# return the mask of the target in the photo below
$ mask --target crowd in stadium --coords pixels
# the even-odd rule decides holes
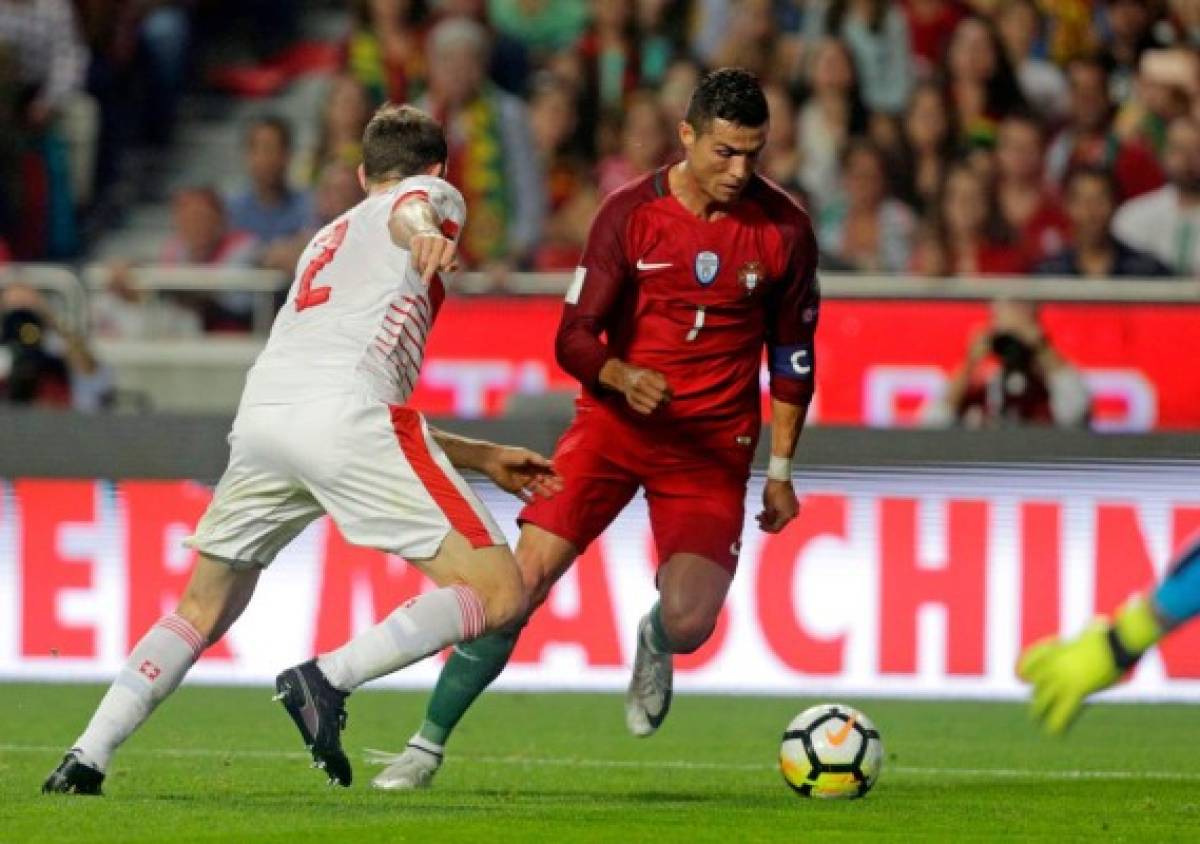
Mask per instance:
[[[460,246],[464,267],[486,272],[501,289],[512,271],[564,271],[576,266],[594,213],[609,192],[677,156],[676,125],[704,68],[743,65],[763,79],[773,119],[759,170],[800,198],[813,217],[825,269],[938,276],[1015,275],[1196,278],[1200,271],[1200,0],[591,0],[357,0],[331,9],[344,17],[344,37],[335,45],[305,45],[298,18],[311,4],[214,0],[0,0],[0,261],[87,260],[91,241],[114,217],[112,200],[134,160],[141,181],[172,182],[153,165],[174,142],[177,104],[190,91],[214,89],[230,42],[244,44],[257,68],[223,87],[229,97],[259,95],[264,77],[280,85],[315,68],[327,77],[325,101],[305,127],[274,114],[268,97],[240,128],[242,187],[229,194],[208,183],[171,187],[171,236],[154,250],[160,265],[273,268],[284,286],[311,234],[363,198],[356,175],[362,130],[377,104],[388,100],[415,102],[449,127],[449,178],[466,196],[471,215]],[[248,294],[177,295],[156,313],[165,337],[250,327]],[[92,298],[92,329],[102,336],[142,337],[151,312],[124,262],[114,262],[107,289]]]
[[[176,236],[161,250],[164,263],[255,264],[289,270],[307,235],[359,198],[354,176],[361,130],[375,105],[385,100],[415,102],[445,122],[453,137],[449,176],[466,194],[471,212],[463,253],[476,268],[558,270],[573,268],[598,202],[623,182],[672,158],[676,126],[702,68],[736,64],[752,69],[768,84],[773,128],[760,168],[811,208],[826,268],[945,275],[1045,273],[1096,276],[1195,276],[1200,262],[1200,7],[1196,0],[906,0],[555,0],[358,0],[349,4],[350,25],[311,149],[294,149],[294,126],[267,116],[245,131],[246,190],[230,197],[200,185],[176,193],[172,206]],[[217,24],[235,4],[106,0],[0,0],[0,112],[7,127],[0,150],[2,254],[22,259],[73,258],[83,249],[78,214],[112,186],[124,151],[171,143],[172,112]],[[236,3],[263,54],[288,44],[298,3]]]

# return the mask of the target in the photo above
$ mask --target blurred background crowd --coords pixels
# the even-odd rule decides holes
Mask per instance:
[[[699,72],[718,65],[748,66],[766,82],[773,124],[762,171],[802,199],[814,214],[826,267],[925,274],[1196,275],[1200,262],[1200,9],[1198,0],[393,0],[349,1],[341,37],[315,44],[299,37],[307,4],[270,0],[0,0],[0,232],[3,254],[20,259],[75,258],[120,214],[122,178],[164,178],[154,161],[174,141],[179,100],[191,88],[260,99],[295,75],[318,70],[328,78],[323,102],[304,127],[264,109],[244,126],[238,190],[209,185],[176,186],[170,205],[174,231],[155,256],[163,262],[291,267],[306,235],[359,198],[354,176],[360,131],[375,106],[385,100],[416,102],[447,123],[453,142],[449,175],[465,192],[472,213],[463,248],[471,266],[493,270],[573,268],[593,212],[606,193],[676,155],[675,127]]]
[[[712,66],[741,65],[759,74],[769,97],[772,127],[760,170],[798,197],[813,214],[824,268],[878,274],[1197,278],[1200,273],[1200,0],[352,0],[344,3],[255,0],[0,0],[0,260],[103,260],[109,274],[93,320],[99,334],[135,336],[145,328],[131,269],[138,264],[267,268],[289,275],[308,237],[362,197],[355,175],[361,131],[375,106],[386,100],[415,102],[445,122],[451,142],[449,178],[463,191],[471,212],[462,247],[467,267],[485,272],[501,287],[513,271],[569,271],[579,258],[591,217],[606,193],[677,156],[676,127],[699,74]],[[245,295],[176,296],[173,318],[193,330],[246,330],[252,317]],[[216,154],[198,127],[215,124],[237,133],[236,156]],[[286,92],[297,79],[319,80],[319,94],[300,110]],[[153,236],[122,237],[145,207],[154,208]],[[189,159],[217,158],[221,178],[190,178]]]

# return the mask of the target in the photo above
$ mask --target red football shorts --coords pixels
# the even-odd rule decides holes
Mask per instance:
[[[733,573],[736,568],[744,517],[745,498],[753,450],[750,445],[717,449],[702,445],[684,435],[646,431],[600,406],[580,407],[574,420],[559,441],[552,461],[564,482],[564,490],[551,498],[538,500],[524,507],[517,521],[532,524],[572,543],[581,552],[604,531],[641,487],[645,489],[651,526],[660,563],[679,553],[697,554],[715,562]]]

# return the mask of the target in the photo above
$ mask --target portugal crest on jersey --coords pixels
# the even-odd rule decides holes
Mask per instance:
[[[720,258],[716,253],[709,251],[702,251],[696,255],[694,268],[697,281],[704,286],[712,284],[718,273],[720,265]]]
[[[755,289],[764,279],[764,269],[762,264],[758,261],[749,261],[740,268],[738,272],[738,277],[739,281],[745,288],[747,295],[752,294]]]

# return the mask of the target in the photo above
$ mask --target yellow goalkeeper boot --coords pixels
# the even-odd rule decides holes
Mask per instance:
[[[1062,735],[1078,716],[1087,697],[1115,684],[1162,635],[1162,627],[1147,599],[1140,596],[1129,600],[1111,619],[1103,618],[1097,620],[1074,638],[1066,640],[1051,637],[1032,644],[1023,652],[1018,663],[1018,675],[1032,686],[1031,714],[1048,734]]]

